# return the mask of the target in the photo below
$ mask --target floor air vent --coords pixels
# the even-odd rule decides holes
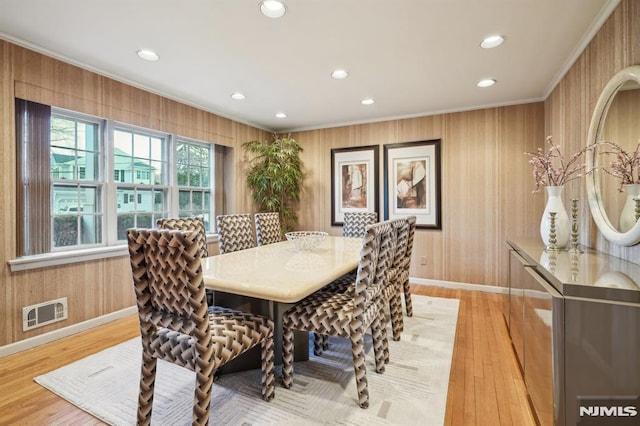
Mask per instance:
[[[25,331],[55,322],[67,319],[67,297],[62,298],[33,305],[22,308],[23,316],[23,331]]]

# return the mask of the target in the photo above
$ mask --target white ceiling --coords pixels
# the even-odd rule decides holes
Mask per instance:
[[[13,42],[147,90],[259,128],[281,132],[417,116],[542,100],[546,97],[620,0],[286,0],[287,14],[278,20],[261,16],[257,0],[0,0],[0,37]],[[478,43],[486,36],[498,33],[508,38],[501,47],[490,50],[481,49]],[[144,62],[135,55],[138,49],[152,49],[161,56],[158,62]],[[346,80],[332,80],[330,72],[339,67],[350,72]],[[497,85],[480,90],[475,83],[482,78],[496,78]],[[232,92],[243,92],[247,98],[239,102],[230,98]],[[366,107],[359,103],[363,97],[373,97],[376,103]],[[274,117],[275,112],[284,112],[289,116],[283,120]]]

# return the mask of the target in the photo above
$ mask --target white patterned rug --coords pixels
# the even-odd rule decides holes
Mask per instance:
[[[350,344],[346,339],[330,339],[331,347],[320,357],[311,356],[309,361],[296,363],[294,367],[294,384],[290,390],[282,388],[278,376],[275,399],[267,403],[260,398],[259,370],[223,375],[214,384],[210,425],[260,425],[267,424],[290,425],[318,424],[365,425],[443,425],[459,304],[458,300],[413,295],[414,316],[405,320],[405,329],[400,342],[390,341],[390,363],[383,374],[375,374],[370,339],[367,335],[367,376],[369,380],[370,406],[367,410],[358,407]],[[35,378],[35,381],[75,405],[107,423],[114,425],[135,425],[138,385],[140,370],[141,346],[136,338]],[[158,367],[152,421],[153,425],[190,425],[195,375],[188,370],[160,361]]]

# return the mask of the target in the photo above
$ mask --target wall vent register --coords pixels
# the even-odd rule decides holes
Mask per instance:
[[[62,298],[24,307],[22,308],[23,320],[23,331],[29,330],[49,324],[67,319],[67,297]]]

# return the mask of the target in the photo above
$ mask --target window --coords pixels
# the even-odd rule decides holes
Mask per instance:
[[[16,213],[18,218],[18,252],[21,256],[98,246],[119,245],[126,241],[126,229],[133,227],[153,228],[158,218],[196,215],[203,217],[209,230],[213,203],[211,198],[214,145],[196,141],[181,140],[174,144],[175,136],[84,115],[22,100],[16,98],[16,135],[17,151],[20,162]]]
[[[95,245],[102,243],[102,222],[103,218],[102,197],[104,182],[101,177],[101,165],[103,161],[101,147],[101,126],[99,122],[93,122],[59,114],[52,114],[50,122],[50,157],[51,179],[51,221],[52,249],[71,246]]]
[[[212,158],[210,145],[206,145],[179,140],[177,144],[176,153],[177,182],[178,186],[178,209],[180,217],[193,216],[200,216],[204,218],[206,229],[210,229],[211,211],[211,164]]]
[[[116,183],[117,200],[120,206],[117,210],[117,240],[126,240],[126,229],[133,227],[149,228],[154,227],[157,219],[168,216],[168,205],[167,200],[169,185],[167,178],[168,162],[168,137],[160,135],[121,128],[116,128],[114,132],[114,169],[120,171],[119,175],[120,181]]]

